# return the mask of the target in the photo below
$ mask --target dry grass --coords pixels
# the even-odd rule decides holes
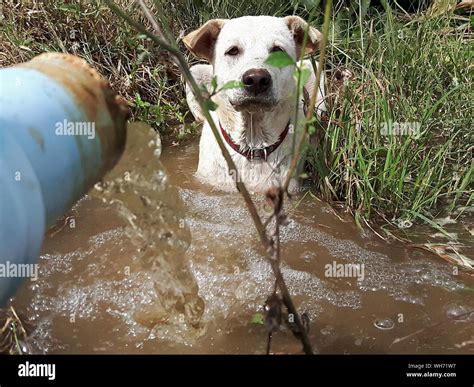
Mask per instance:
[[[89,1],[71,0],[67,1],[45,0],[2,0],[0,22],[0,66],[7,66],[28,60],[45,51],[65,52],[80,56],[93,65],[100,73],[108,78],[111,84],[128,102],[131,107],[133,119],[147,122],[164,135],[164,139],[170,141],[185,139],[195,134],[196,129],[186,104],[180,74],[172,63],[167,53],[158,50],[149,40],[138,34],[109,10],[102,1]],[[235,17],[247,14],[269,14],[280,15],[298,12],[305,15],[304,1],[294,0],[270,0],[259,2],[232,2],[225,0],[213,2],[190,0],[176,0],[172,2],[161,2],[160,8],[167,15],[173,15],[169,21],[174,34],[178,37],[212,17]],[[145,25],[149,25],[133,0],[117,0],[116,3],[129,14]]]
[[[0,354],[28,354],[32,352],[28,341],[28,339],[31,329],[30,324],[24,319],[19,316],[13,307],[6,309],[0,309]]]
[[[186,111],[179,71],[171,63],[167,54],[156,49],[150,41],[139,35],[100,2],[71,1],[67,2],[47,1],[26,1],[4,0],[2,8],[3,18],[1,22],[0,57],[0,67],[26,61],[43,52],[54,51],[69,53],[82,57],[94,66],[128,102],[132,109],[134,119],[144,120],[166,134],[168,129],[185,122]],[[122,0],[118,2],[131,14],[139,15],[132,1]],[[138,18],[142,23],[147,24],[143,18]]]

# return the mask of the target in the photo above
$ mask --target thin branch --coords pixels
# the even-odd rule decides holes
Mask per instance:
[[[269,253],[270,258],[269,261],[277,283],[282,295],[282,299],[289,313],[293,315],[294,321],[300,333],[299,337],[303,345],[303,348],[306,354],[313,354],[313,349],[306,330],[297,311],[283,277],[280,266],[280,250],[279,227],[281,219],[283,204],[284,192],[281,187],[274,187],[267,191],[267,199],[272,202],[274,210],[273,215],[275,219],[275,230],[273,242],[270,246]]]
[[[308,125],[311,121],[313,117],[320,83],[321,76],[323,68],[329,30],[329,25],[332,1],[328,0],[326,4],[324,16],[323,32],[323,36],[318,66],[316,76],[316,82],[311,97],[307,112],[306,113],[305,122],[303,126],[303,132],[297,146],[296,151],[293,155],[284,185],[283,186],[284,192],[288,192],[289,185],[297,166],[304,145],[306,141]]]
[[[228,167],[229,171],[237,171],[237,168],[223,142],[212,116],[206,106],[206,100],[202,93],[201,89],[193,77],[188,66],[185,58],[177,46],[170,43],[164,39],[163,35],[159,37],[149,31],[143,26],[135,21],[126,14],[111,0],[103,0],[111,10],[163,49],[167,51],[174,57],[179,68],[184,78],[190,86],[193,92],[205,118],[209,125]],[[236,187],[242,196],[245,202],[258,233],[260,240],[266,251],[268,259],[282,295],[282,299],[288,310],[294,317],[294,321],[301,333],[301,340],[305,354],[313,354],[311,343],[295,307],[281,272],[279,265],[279,261],[273,259],[273,251],[272,244],[267,235],[265,226],[264,226],[253,201],[244,183],[237,179],[236,182]],[[151,12],[148,12],[148,17],[152,17]],[[159,26],[158,31],[163,31]],[[158,23],[155,20],[153,24]]]
[[[137,0],[138,4],[139,4],[143,11],[145,16],[152,26],[155,33],[159,36],[165,41],[167,41],[167,39],[160,25],[153,16],[150,10],[146,5],[143,0]]]
[[[267,340],[266,353],[268,355],[270,355],[271,351],[272,334],[271,330],[270,332],[268,332]]]
[[[219,134],[217,127],[213,119],[205,105],[205,101],[201,90],[191,74],[184,57],[176,46],[174,46],[153,34],[140,24],[136,22],[127,15],[119,8],[115,4],[112,0],[104,0],[111,10],[126,21],[140,32],[148,37],[163,49],[171,53],[176,59],[183,76],[190,86],[202,111],[205,118],[208,122],[226,162],[230,170],[238,171]],[[237,179],[236,183],[236,187],[243,197],[256,227],[261,241],[264,246],[268,246],[269,242],[257,210],[251,198],[249,193],[244,184]]]

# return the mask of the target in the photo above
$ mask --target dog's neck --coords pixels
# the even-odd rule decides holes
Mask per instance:
[[[290,120],[294,114],[294,104],[290,101],[283,101],[272,109],[251,112],[241,111],[237,111],[232,107],[228,101],[218,101],[219,107],[217,113],[220,123],[225,131],[229,134],[233,142],[243,150],[264,148],[273,144],[279,140],[280,135],[285,129]],[[222,105],[228,104],[227,107]]]

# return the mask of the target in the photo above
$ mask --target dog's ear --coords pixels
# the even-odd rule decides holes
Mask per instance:
[[[205,59],[209,62],[212,62],[213,58],[215,44],[218,36],[226,21],[226,19],[211,19],[198,29],[188,34],[183,38],[183,42],[188,49],[197,57]]]
[[[303,46],[305,33],[308,27],[308,23],[300,17],[296,16],[288,16],[284,18],[286,22],[288,27],[292,33],[296,43],[297,48],[297,52],[300,53]],[[322,33],[317,29],[309,25],[307,43],[305,49],[305,54],[312,53],[315,49],[319,48],[319,45],[322,40]]]

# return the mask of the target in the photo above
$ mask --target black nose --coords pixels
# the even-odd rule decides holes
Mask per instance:
[[[263,93],[267,91],[270,87],[272,83],[271,75],[267,70],[263,69],[250,69],[245,72],[242,77],[242,81],[244,85],[244,88],[246,91],[255,95]]]

